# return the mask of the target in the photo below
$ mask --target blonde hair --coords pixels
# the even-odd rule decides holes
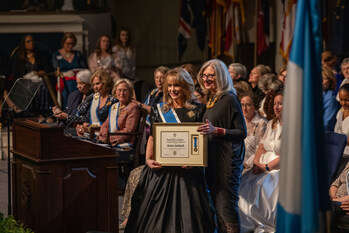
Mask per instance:
[[[331,83],[330,87],[331,88],[329,89],[334,91],[336,88],[336,84],[337,84],[335,76],[330,68],[326,67],[327,66],[322,66],[322,76],[326,77],[327,78],[328,78]]]
[[[164,81],[163,90],[163,102],[171,107],[173,106],[173,101],[169,94],[168,89],[168,84],[169,80],[173,80],[178,83],[182,89],[184,94],[181,99],[184,107],[187,109],[191,109],[195,108],[195,105],[191,104],[192,98],[193,100],[194,87],[194,83],[190,75],[187,71],[182,68],[173,68],[175,69],[170,69],[166,74],[165,83]]]
[[[98,70],[94,72],[91,77],[90,80],[91,85],[93,86],[93,81],[97,76],[103,84],[103,92],[109,94],[112,88],[112,79],[110,75],[107,71],[103,70]]]
[[[112,92],[112,95],[115,96],[116,96],[116,92],[117,88],[121,83],[125,83],[127,86],[127,87],[129,94],[130,99],[132,98],[133,94],[133,88],[134,88],[133,84],[130,80],[126,79],[119,79],[114,85]]]
[[[233,85],[233,82],[229,72],[225,64],[220,60],[216,59],[212,59],[204,63],[199,72],[197,77],[198,81],[202,88],[206,90],[202,79],[203,72],[209,67],[213,68],[215,72],[215,78],[217,89],[217,96],[222,95],[231,91],[236,95],[236,91]]]

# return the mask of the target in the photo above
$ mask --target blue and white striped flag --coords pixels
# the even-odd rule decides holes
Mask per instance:
[[[324,137],[322,111],[322,91],[321,58],[322,46],[321,27],[320,4],[319,0],[298,0],[297,5],[296,19],[293,42],[287,70],[283,107],[283,124],[280,175],[280,190],[277,213],[277,232],[285,233],[290,232],[308,233],[320,231],[320,212],[325,208],[323,204],[328,202],[327,180],[324,160]]]

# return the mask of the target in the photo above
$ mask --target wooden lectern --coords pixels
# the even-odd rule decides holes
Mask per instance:
[[[85,233],[89,230],[116,232],[118,225],[118,197],[117,192],[118,170],[116,165],[117,157],[114,150],[91,143],[63,136],[63,127],[49,127],[27,119],[15,119],[13,126],[13,163],[12,168],[13,174],[12,178],[13,194],[13,214],[15,218],[21,221],[29,227],[36,233]]]

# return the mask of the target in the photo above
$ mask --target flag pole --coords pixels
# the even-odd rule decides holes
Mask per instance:
[[[255,14],[256,12],[255,17],[255,36],[254,53],[254,68],[257,64],[257,51],[258,35],[258,10],[259,0],[256,1]]]

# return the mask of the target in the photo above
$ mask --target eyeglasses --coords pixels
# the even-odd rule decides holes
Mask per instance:
[[[213,80],[213,77],[215,77],[215,74],[201,74],[201,77],[204,81],[204,79]]]
[[[253,105],[249,103],[247,104],[241,104],[241,107],[244,108],[246,107],[247,108],[253,107],[251,106]]]
[[[126,93],[129,91],[126,89],[118,89],[117,88],[116,93],[122,93],[120,92]]]

